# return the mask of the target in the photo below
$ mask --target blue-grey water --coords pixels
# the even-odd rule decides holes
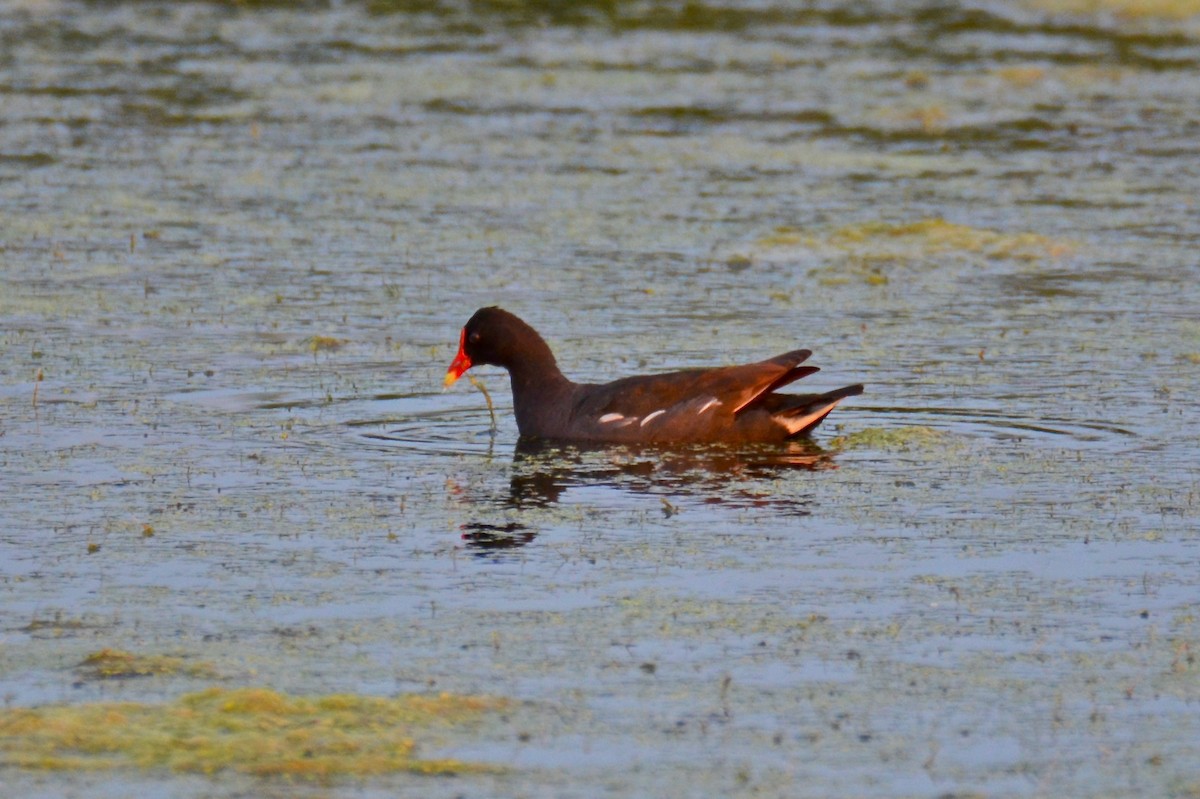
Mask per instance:
[[[92,3],[23,0],[0,2],[0,695],[7,706],[170,698],[213,682],[184,676],[91,682],[73,667],[102,647],[211,662],[224,683],[306,693],[472,692],[516,699],[520,710],[477,729],[445,732],[428,753],[502,765],[505,773],[448,780],[407,775],[305,787],[222,773],[0,771],[4,792],[24,796],[906,796],[1193,796],[1200,792],[1200,214],[1200,19],[1189,4],[653,2]],[[464,380],[447,393],[440,383],[470,313],[498,303],[536,325],[577,380],[758,359],[801,346],[814,349],[812,388],[867,383],[797,452],[519,451],[504,373],[474,370],[497,404],[494,433],[483,395]]]

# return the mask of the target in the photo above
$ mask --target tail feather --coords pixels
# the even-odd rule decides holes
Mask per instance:
[[[845,398],[862,394],[864,389],[860,383],[815,395],[774,395],[776,407],[771,409],[772,417],[787,429],[789,437],[801,436],[811,431]]]
[[[765,363],[786,367],[784,371],[772,380],[753,389],[753,393],[732,411],[735,415],[760,404],[780,388],[802,378],[820,371],[819,367],[799,365],[811,356],[811,350],[801,349],[782,354]]]

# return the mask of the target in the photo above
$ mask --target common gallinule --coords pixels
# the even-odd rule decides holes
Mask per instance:
[[[800,366],[812,353],[804,348],[751,364],[630,377],[603,384],[575,384],[562,374],[548,345],[532,327],[514,315],[495,306],[478,310],[462,329],[458,352],[447,372],[444,383],[449,386],[474,365],[495,365],[505,368],[510,374],[517,426],[521,435],[563,440],[626,443],[675,442],[716,442],[735,443],[778,442],[804,435],[818,425],[843,398],[861,394],[864,386],[856,384],[820,394],[778,394],[775,390],[820,370],[812,366]]]

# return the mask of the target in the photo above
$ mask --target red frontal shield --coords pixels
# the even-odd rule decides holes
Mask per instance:
[[[445,376],[444,385],[447,387],[451,386],[456,380],[472,366],[472,362],[465,352],[466,331],[464,327],[460,335],[459,349]]]

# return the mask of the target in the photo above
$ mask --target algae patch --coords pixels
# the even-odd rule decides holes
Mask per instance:
[[[347,340],[325,335],[315,335],[305,340],[308,348],[314,354],[324,351],[335,351],[340,349],[345,346],[348,342]]]
[[[836,285],[856,281],[874,285],[887,285],[890,275],[901,269],[924,265],[968,264],[984,262],[1037,263],[1062,257],[1074,251],[1073,243],[1029,232],[1004,232],[954,223],[940,218],[928,218],[904,223],[872,221],[848,225],[824,231],[806,231],[784,225],[750,245],[751,254],[739,253],[735,257],[772,262],[792,262],[809,266],[808,274],[824,285]]]
[[[908,426],[897,428],[867,428],[848,435],[837,436],[830,441],[830,446],[839,449],[889,449],[908,448],[936,443],[944,439],[948,434],[927,426]]]
[[[77,669],[83,677],[93,679],[125,679],[138,677],[179,675],[200,678],[214,678],[218,676],[214,667],[208,662],[188,662],[184,657],[164,655],[138,655],[124,651],[105,648],[89,655],[78,665]]]
[[[987,257],[999,259],[1034,260],[1061,255],[1070,251],[1071,245],[1038,234],[1030,233],[1007,233],[953,223],[940,218],[930,218],[907,223],[869,222],[846,226],[835,230],[827,238],[828,245],[847,250],[864,248],[893,257],[915,256],[953,251],[979,253]]]
[[[1181,20],[1200,16],[1200,0],[1037,0],[1030,4],[1044,11],[1055,13],[1088,14],[1111,14],[1124,19],[1153,18],[1167,20]]]
[[[507,700],[454,694],[410,695],[389,698],[354,695],[292,696],[264,688],[208,689],[162,704],[111,702],[0,710],[0,766],[40,769],[100,769],[130,767],[207,774],[230,771],[265,777],[279,776],[314,780],[403,772],[441,774],[494,771],[495,767],[449,759],[422,759],[417,756],[416,732],[438,725],[461,725],[508,706]]]

